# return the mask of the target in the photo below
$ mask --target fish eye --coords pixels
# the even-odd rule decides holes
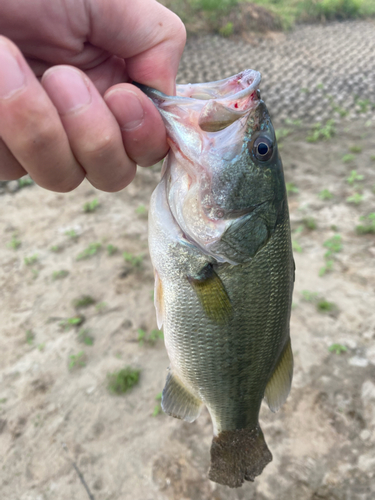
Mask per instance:
[[[273,153],[273,143],[269,138],[264,136],[260,136],[254,141],[253,148],[253,152],[256,158],[262,161],[266,161],[270,159]]]

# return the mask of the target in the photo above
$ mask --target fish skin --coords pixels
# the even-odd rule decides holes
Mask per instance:
[[[157,275],[155,302],[159,320],[163,324],[165,343],[170,360],[168,380],[163,392],[162,407],[170,415],[190,421],[194,421],[204,403],[212,418],[214,435],[209,479],[233,487],[241,486],[244,480],[253,480],[272,459],[258,422],[259,410],[269,382],[280,395],[275,399],[275,390],[267,392],[275,401],[267,401],[274,411],[285,401],[290,388],[292,369],[289,328],[294,272],[287,199],[281,159],[278,154],[275,135],[267,109],[257,91],[261,75],[248,70],[220,82],[176,87],[181,97],[168,97],[152,89],[143,88],[160,110],[168,131],[171,149],[164,166],[164,175],[151,197],[149,223],[149,242],[151,258]],[[259,160],[255,154],[254,143],[259,137],[274,146],[270,160]],[[199,125],[200,116],[204,122],[203,130]]]

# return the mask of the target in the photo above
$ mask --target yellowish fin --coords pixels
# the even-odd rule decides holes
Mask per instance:
[[[269,407],[272,412],[276,412],[284,403],[290,391],[293,372],[293,356],[290,338],[280,356],[276,367],[267,385],[264,396]]]
[[[162,400],[161,404],[163,411],[169,415],[192,423],[199,415],[202,402],[193,395],[182,384],[177,377],[170,372],[167,377],[166,383],[162,393]]]
[[[163,324],[164,316],[164,299],[163,288],[161,280],[157,271],[155,269],[155,273],[154,296],[154,303],[156,311],[156,315],[157,325],[160,331]]]
[[[197,279],[188,277],[189,281],[193,287],[208,318],[209,318],[218,323],[226,323],[232,315],[232,305],[224,286],[221,280],[211,266],[205,271],[203,279]]]

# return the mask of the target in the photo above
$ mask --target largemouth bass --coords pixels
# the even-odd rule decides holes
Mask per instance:
[[[282,165],[271,120],[259,93],[260,73],[247,70],[216,83],[177,85],[177,96],[171,97],[148,87],[141,87],[158,107],[167,129],[170,150],[163,167],[162,179],[152,195],[149,222],[149,238],[150,252],[155,272],[155,303],[159,328],[163,325],[166,346],[170,360],[170,367],[162,397],[162,408],[168,415],[192,422],[198,417],[202,405],[206,406],[212,419],[214,435],[211,450],[210,480],[232,487],[240,487],[245,480],[252,481],[272,459],[258,421],[261,402],[264,397],[272,411],[276,411],[285,401],[290,390],[293,367],[289,328],[294,272],[287,199]]]

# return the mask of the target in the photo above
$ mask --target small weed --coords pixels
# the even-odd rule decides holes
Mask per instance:
[[[78,239],[79,235],[78,236],[77,232],[73,229],[69,230],[66,230],[64,234],[70,238],[74,240]]]
[[[352,153],[361,153],[362,151],[362,147],[358,145],[352,145],[354,146],[350,146],[349,149]]]
[[[45,345],[45,343],[40,343],[39,345],[38,343],[38,347],[37,345],[39,351],[41,352],[44,351]]]
[[[319,197],[324,201],[329,200],[333,198],[333,194],[327,189],[323,189],[323,190],[319,192]]]
[[[55,253],[57,253],[61,251],[62,250],[62,246],[58,245],[52,245],[54,246],[50,247],[50,250]]]
[[[89,334],[89,329],[85,329],[83,327],[78,333],[78,340],[86,345],[91,346],[94,344],[94,338],[90,335]]]
[[[356,104],[360,107],[359,113],[365,113],[367,112],[369,107],[371,103],[369,99],[366,99],[362,100],[356,100]]]
[[[117,253],[118,249],[119,248],[111,244],[108,244],[106,248],[108,253],[109,256],[110,254],[110,256],[116,253]]]
[[[344,163],[348,163],[354,161],[355,157],[355,155],[351,154],[345,154],[342,158],[342,160]]]
[[[130,253],[125,251],[123,254],[124,260],[129,263],[130,263],[131,266],[135,268],[139,268],[142,266],[143,260],[143,256],[141,255],[136,256]]]
[[[159,393],[155,398],[155,399],[157,402],[156,406],[154,408],[152,415],[154,417],[158,416],[162,411],[161,402],[162,397],[162,393]]]
[[[325,265],[319,270],[319,275],[320,277],[324,276],[327,272],[329,272],[333,270],[334,261],[332,260],[327,260]]]
[[[162,331],[156,329],[152,330],[149,334],[144,330],[140,328],[139,330],[138,328],[138,341],[140,345],[143,345],[145,342],[149,344],[154,345],[158,339],[164,339],[164,336]]]
[[[52,278],[55,282],[55,280],[62,279],[68,276],[69,275],[69,271],[65,270],[60,270],[58,271],[54,271],[52,275]]]
[[[38,259],[38,255],[36,254],[33,255],[29,257],[25,257],[24,260],[25,265],[29,266],[35,263]]]
[[[96,303],[95,309],[96,309],[98,313],[102,313],[108,306],[109,305],[105,302],[101,302],[97,304]]]
[[[344,117],[348,115],[349,112],[337,104],[334,100],[333,96],[329,95],[327,95],[327,97],[329,101],[333,111],[338,113],[341,116],[339,117]]]
[[[290,125],[297,126],[301,125],[301,120],[299,119],[294,119],[286,118],[285,120],[285,124]]]
[[[295,184],[290,182],[288,183],[287,181],[286,186],[286,190],[288,195],[291,194],[296,194],[300,191],[299,190],[295,185]]]
[[[147,209],[145,205],[143,204],[142,204],[138,206],[135,211],[137,215],[142,216],[147,216]]]
[[[361,203],[363,200],[363,195],[359,193],[354,193],[353,195],[346,198],[346,200],[348,203],[352,203],[357,205]]]
[[[307,137],[307,142],[316,142],[320,140],[329,140],[334,136],[335,132],[335,124],[334,120],[328,120],[324,125],[320,123],[315,124],[312,129],[312,133]]]
[[[99,200],[95,198],[95,199],[89,202],[86,202],[83,207],[83,211],[86,213],[91,213],[95,211],[100,205],[98,201]]]
[[[358,234],[375,234],[375,212],[373,212],[368,215],[359,217],[362,222],[363,220],[363,224],[357,225],[356,230]]]
[[[326,312],[331,312],[337,309],[337,307],[335,304],[324,299],[319,299],[316,305],[318,311],[321,312],[325,313]]]
[[[227,22],[224,26],[219,29],[219,34],[225,37],[228,37],[232,35],[233,33],[233,23],[231,22]]]
[[[312,217],[307,217],[303,219],[303,222],[306,228],[310,230],[314,230],[317,229],[317,224],[314,218]]]
[[[323,83],[319,83],[316,85],[316,89],[320,90],[324,89],[324,85]]]
[[[138,383],[140,375],[140,370],[134,369],[130,367],[126,367],[122,369],[108,374],[107,373],[108,385],[108,390],[113,393],[119,395],[123,394],[129,390]]]
[[[334,236],[330,238],[323,243],[323,246],[328,249],[328,250],[325,255],[326,258],[329,258],[332,254],[340,252],[342,249],[342,239],[340,235],[334,235]]]
[[[96,242],[98,243],[92,243],[82,252],[77,255],[76,260],[82,260],[87,259],[97,254],[101,248],[102,247],[101,243]]]
[[[68,369],[71,370],[75,368],[81,368],[85,366],[86,366],[85,360],[86,358],[84,351],[80,351],[79,353],[75,354],[69,355],[69,358]]]
[[[11,241],[7,243],[8,248],[14,249],[14,250],[18,249],[21,245],[21,241],[18,239],[16,234],[15,233],[12,237]]]
[[[81,295],[83,296],[77,298],[73,300],[73,305],[76,309],[83,308],[87,307],[95,303],[96,301],[94,298],[89,295]]]
[[[341,344],[336,343],[334,344],[333,344],[328,348],[329,352],[334,353],[339,355],[340,354],[347,352],[347,347]]]
[[[318,294],[317,292],[313,292],[306,290],[301,291],[303,299],[304,300],[308,302],[315,302],[318,298]]]
[[[293,251],[300,253],[304,252],[301,246],[297,240],[293,239],[292,240],[292,247]]]
[[[353,186],[356,183],[354,182],[362,181],[364,180],[364,176],[362,174],[358,174],[356,170],[352,170],[348,178],[346,179],[349,185]]]
[[[69,318],[62,320],[59,324],[59,326],[63,328],[66,331],[70,330],[71,328],[80,326],[85,320],[86,319],[82,316],[77,316]]]
[[[34,181],[30,178],[26,176],[25,177],[18,179],[18,183],[19,189],[21,189],[30,186],[34,184]]]
[[[34,333],[30,330],[27,330],[26,333],[25,337],[26,341],[27,344],[32,345],[34,341],[35,337]]]
[[[291,133],[290,129],[284,128],[277,128],[279,129],[275,129],[275,133],[277,142],[279,142],[281,141]]]
[[[8,398],[1,398],[0,400],[0,404],[2,404],[6,403],[7,399]]]

